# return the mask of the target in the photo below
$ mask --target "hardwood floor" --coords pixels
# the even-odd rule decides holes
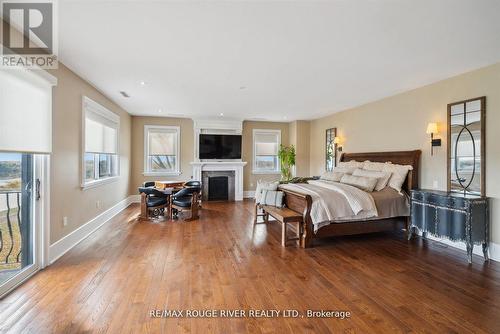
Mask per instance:
[[[131,206],[48,268],[39,273],[0,302],[0,328],[1,332],[64,333],[104,332],[113,333],[281,333],[323,333],[336,332],[379,333],[408,332],[449,333],[492,333],[500,331],[500,264],[495,262],[483,264],[482,258],[475,256],[473,265],[468,266],[464,252],[419,239],[407,242],[402,234],[387,233],[327,239],[310,249],[280,246],[280,227],[276,224],[252,226],[252,201],[238,203],[204,203],[199,221],[138,222],[139,205]],[[151,309],[253,309],[340,310],[352,312],[350,319],[300,318],[150,318]]]

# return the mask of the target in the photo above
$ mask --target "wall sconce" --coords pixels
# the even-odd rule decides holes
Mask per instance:
[[[431,157],[433,154],[433,147],[437,146],[441,146],[441,139],[434,139],[434,134],[437,134],[438,132],[438,127],[437,123],[429,123],[427,127],[427,129],[426,133],[431,135]]]
[[[337,135],[334,139],[333,143],[336,145],[337,151],[342,152],[342,146],[339,146],[340,142],[340,137],[337,137]]]

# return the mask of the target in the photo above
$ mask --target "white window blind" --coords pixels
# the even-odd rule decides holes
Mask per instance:
[[[278,145],[279,141],[278,134],[261,133],[257,132],[255,136],[255,141],[256,155],[263,156],[270,156],[277,155],[278,151]]]
[[[85,151],[88,153],[95,153],[118,154],[118,137],[119,117],[115,114],[101,106],[97,107],[95,105],[95,101],[84,101],[85,117]]]
[[[84,135],[83,142],[83,154],[82,161],[83,166],[82,187],[93,186],[112,179],[119,175],[119,133],[120,117],[88,97],[84,97],[82,102],[83,110]]]
[[[52,149],[52,87],[56,84],[57,80],[49,74],[41,70],[33,71],[19,69],[9,70],[0,70],[0,151],[39,153],[50,153]]]
[[[253,165],[253,173],[269,173],[271,174],[279,172],[279,164],[278,153],[281,140],[281,130],[260,130],[256,129],[253,133],[254,148]]]
[[[176,175],[180,174],[180,159],[179,155],[180,135],[180,128],[175,126],[152,126],[146,125],[144,131],[145,136],[144,141],[145,142],[144,173],[154,175],[160,174],[169,175]]]
[[[149,141],[150,155],[176,155],[177,149],[177,133],[176,129],[151,129],[149,133]]]

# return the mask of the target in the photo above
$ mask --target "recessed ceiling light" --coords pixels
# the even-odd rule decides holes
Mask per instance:
[[[143,86],[147,85],[146,84],[146,82],[144,81],[140,81],[140,85]]]
[[[218,114],[222,117],[225,115],[222,113]]]

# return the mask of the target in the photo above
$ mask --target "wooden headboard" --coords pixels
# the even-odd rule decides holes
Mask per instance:
[[[402,189],[409,190],[419,187],[419,169],[421,150],[414,150],[412,151],[377,152],[361,153],[343,153],[341,156],[339,161],[345,162],[353,160],[361,162],[368,160],[374,162],[391,162],[395,164],[405,165],[409,165],[413,166],[413,170],[409,173],[406,181]]]

